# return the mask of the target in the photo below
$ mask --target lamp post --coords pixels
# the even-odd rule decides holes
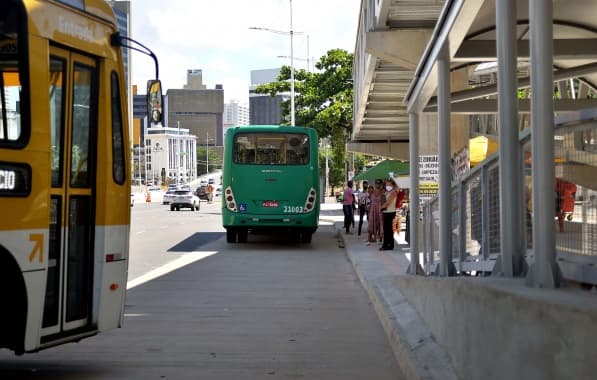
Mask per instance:
[[[291,68],[291,79],[290,77],[291,85],[291,92],[290,96],[291,100],[291,126],[295,126],[295,101],[294,97],[295,93],[294,80],[294,58],[293,47],[294,43],[293,38],[294,35],[302,35],[302,32],[294,32],[293,29],[292,4],[292,0],[289,0],[290,6],[290,30],[289,32],[259,27],[251,27],[248,29],[258,30],[262,30],[278,34],[288,35],[290,36],[291,52],[290,50]]]
[[[292,0],[289,0],[290,4],[290,30],[291,52],[291,126],[295,126],[295,102],[294,95],[295,97],[294,78],[294,67],[293,44],[293,33],[294,35],[293,29],[292,6]]]
[[[206,174],[209,174],[209,150],[208,152],[209,144],[209,135],[207,131],[206,133]]]

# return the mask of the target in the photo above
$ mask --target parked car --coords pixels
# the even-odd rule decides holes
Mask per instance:
[[[182,208],[191,208],[191,210],[195,210],[199,211],[200,207],[200,199],[194,194],[189,190],[175,190],[170,203],[170,210],[173,211],[175,210],[178,211]]]
[[[208,184],[215,184],[215,179],[213,178],[209,178],[208,180]]]
[[[217,196],[221,196],[222,190],[221,186],[220,186],[216,187],[216,188],[214,192],[214,196],[219,197]]]

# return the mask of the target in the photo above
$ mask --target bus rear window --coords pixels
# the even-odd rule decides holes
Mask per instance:
[[[24,133],[21,123],[21,117],[23,105],[21,97],[23,92],[22,83],[22,79],[19,74],[19,67],[21,56],[19,49],[21,40],[18,32],[19,24],[22,21],[20,9],[16,2],[7,4],[3,4],[2,12],[0,12],[0,146],[11,146],[15,147],[23,144]]]
[[[306,134],[298,133],[240,133],[235,136],[233,146],[233,162],[237,164],[280,165],[305,165],[309,163],[309,138]]]

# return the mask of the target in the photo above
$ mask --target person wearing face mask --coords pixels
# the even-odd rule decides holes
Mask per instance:
[[[379,250],[394,250],[394,241],[392,224],[396,214],[396,208],[397,186],[393,179],[391,178],[385,181],[385,202],[381,206],[383,217],[383,243]]]

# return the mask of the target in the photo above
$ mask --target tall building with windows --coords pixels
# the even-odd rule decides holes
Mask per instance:
[[[246,125],[250,124],[249,105],[240,103],[238,100],[232,100],[224,105],[224,127],[235,125]]]
[[[165,102],[167,109],[166,125],[173,128],[177,127],[188,129],[192,135],[197,136],[197,144],[222,146],[223,142],[223,123],[224,101],[224,91],[222,85],[216,85],[214,89],[207,89],[202,80],[202,70],[187,70],[187,83],[183,89],[168,89]]]
[[[119,32],[123,36],[130,37],[132,36],[131,15],[131,10],[130,1],[106,1],[112,8],[115,14]],[[129,107],[128,114],[129,124],[132,130],[132,121],[133,117],[132,110],[132,102],[133,104],[131,80],[132,76],[131,65],[131,50],[125,47],[121,48],[123,58],[124,72],[125,77],[124,81],[127,91],[127,96]]]
[[[256,70],[251,71],[251,83],[249,91],[250,124],[257,125],[276,125],[282,122],[281,106],[282,102],[289,99],[289,94],[278,94],[273,97],[268,94],[257,94],[253,91],[259,85],[276,81],[281,69],[279,68]]]

